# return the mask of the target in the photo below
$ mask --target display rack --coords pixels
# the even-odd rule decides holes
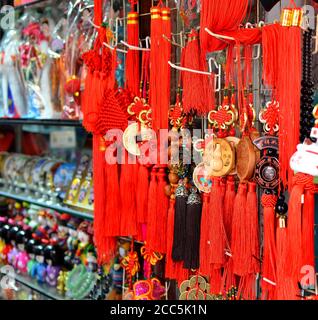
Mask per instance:
[[[46,208],[54,210],[58,212],[65,213],[72,215],[72,216],[88,220],[93,220],[93,213],[83,212],[61,205],[56,205],[37,200],[31,197],[26,196],[22,194],[15,194],[7,192],[3,190],[0,190],[0,196],[2,196],[6,198],[10,198],[19,201],[21,201],[40,206]]]
[[[0,125],[31,125],[52,126],[57,126],[78,127],[82,127],[82,122],[78,120],[70,120],[50,119],[15,119],[9,118],[11,119],[5,118],[0,118]]]
[[[61,295],[55,288],[51,287],[46,284],[40,284],[34,279],[33,279],[27,275],[15,274],[14,279],[17,282],[35,291],[52,300],[64,300],[69,299],[66,297]],[[6,276],[6,273],[1,270],[1,267],[0,269],[0,273],[2,276]]]

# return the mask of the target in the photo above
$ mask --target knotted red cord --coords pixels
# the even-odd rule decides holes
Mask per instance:
[[[279,298],[296,300],[294,299],[299,299],[299,290],[298,283],[304,275],[301,271],[302,266],[306,265],[313,266],[314,260],[314,239],[313,235],[314,229],[314,203],[313,199],[314,193],[318,192],[318,188],[313,182],[313,177],[309,175],[301,173],[297,173],[293,178],[292,183],[293,186],[290,194],[289,205],[287,231],[287,236],[285,256],[283,260],[282,272],[280,281],[282,296]]]
[[[277,201],[277,197],[272,194],[263,194],[261,202],[264,209],[263,214],[264,222],[264,243],[263,247],[262,280],[262,298],[270,300],[275,299],[276,281],[276,254],[275,231],[275,206]]]
[[[239,27],[246,15],[249,3],[249,0],[241,0],[237,1],[227,0],[222,1],[214,0],[202,0],[201,3],[200,30],[200,37],[201,47],[203,51],[204,55],[209,52],[211,52],[224,49],[227,45],[224,41],[218,39],[207,34],[205,30],[206,27],[213,32],[217,33],[221,33],[225,31],[236,31]]]

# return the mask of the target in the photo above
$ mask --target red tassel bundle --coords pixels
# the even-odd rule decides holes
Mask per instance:
[[[82,104],[83,108],[83,124],[87,130],[93,132],[93,173],[95,178],[94,185],[94,239],[96,246],[98,257],[98,262],[102,264],[109,261],[114,256],[116,243],[115,238],[108,236],[117,233],[118,221],[114,221],[113,225],[107,225],[106,214],[110,213],[106,207],[106,194],[107,190],[106,177],[106,173],[110,179],[116,179],[116,170],[110,173],[108,168],[106,168],[105,155],[106,147],[104,139],[102,137],[106,132],[107,128],[98,116],[104,102],[104,90],[107,88],[113,88],[114,84],[112,80],[112,76],[115,71],[115,67],[112,62],[111,54],[107,50],[102,50],[102,55],[100,55],[100,50],[102,46],[102,42],[105,41],[105,28],[100,28],[94,45],[94,49],[84,53],[82,57],[88,68],[87,78],[85,82],[86,86],[84,91]],[[94,0],[94,23],[101,26],[102,20],[102,0]],[[117,207],[116,200],[108,205],[112,207]],[[118,189],[115,185],[113,192],[118,194]],[[108,68],[106,73],[105,64]]]
[[[262,197],[262,205],[264,209],[263,213],[264,225],[264,239],[263,252],[262,275],[262,298],[269,300],[275,299],[276,289],[276,253],[275,230],[275,206],[277,201],[277,197],[272,194],[266,194],[264,193]]]
[[[97,197],[95,195],[94,204],[94,234],[95,244],[97,249],[97,253],[99,258],[105,253],[102,248],[104,247],[103,243],[105,239],[105,232],[104,234],[106,220],[105,217],[105,205],[106,201],[105,186],[105,174],[104,170],[105,160],[105,147],[104,143],[103,138],[97,135],[93,135],[93,165],[94,177],[98,177],[94,183],[94,193]]]
[[[140,66],[139,57],[139,51],[133,50],[128,49],[126,57],[126,88],[135,96],[139,96],[139,88],[140,84],[139,81],[140,77],[139,75],[140,71],[139,64]],[[127,40],[128,44],[139,47],[139,14],[133,11],[133,6],[132,11],[128,13],[127,22]]]
[[[155,234],[154,250],[161,253],[166,253],[166,249],[167,221],[167,217],[169,204],[169,200],[165,193],[165,189],[167,185],[166,177],[165,168],[160,168],[157,174],[157,179],[158,183],[157,188],[157,198],[156,219],[156,223],[154,232]]]
[[[218,294],[222,293],[222,277],[221,268],[216,266],[213,264],[211,264],[210,275],[209,274],[210,279],[209,284],[210,282],[210,293],[214,294]]]
[[[282,226],[278,225],[277,227],[276,234],[276,275],[277,279],[276,292],[276,300],[283,300],[287,299],[290,295],[288,282],[290,281],[284,275],[286,269],[285,265],[288,261],[287,252],[287,230],[286,226]]]
[[[302,221],[302,245],[303,259],[302,266],[310,266],[315,267],[314,242],[314,229],[315,219],[314,214],[315,214],[314,210],[315,206],[314,197],[312,190],[305,190],[303,210]],[[314,283],[310,283],[310,285],[314,285]]]
[[[210,271],[210,258],[211,252],[210,245],[211,247],[210,236],[209,213],[209,194],[205,193],[203,193],[203,201],[202,212],[201,223],[200,246],[200,272],[204,275],[209,275]]]
[[[249,252],[248,251],[249,257],[248,267],[249,265],[248,273],[256,274],[260,272],[260,250],[259,231],[258,208],[258,204],[256,192],[256,184],[253,182],[248,182],[248,189],[246,207],[246,219],[248,223],[248,227],[247,231],[250,235],[250,239]]]
[[[139,165],[138,175],[137,179],[137,183],[136,190],[137,188],[136,197],[137,222],[141,224],[143,224],[147,222],[148,205],[148,200],[149,178],[149,173],[148,168],[144,165]]]
[[[241,183],[238,188],[237,194],[234,203],[234,207],[232,223],[232,229],[231,246],[233,261],[233,271],[236,275],[241,276],[246,275],[246,258],[247,260],[246,251],[247,242],[246,225],[246,194],[247,188],[246,184]]]
[[[120,184],[121,206],[121,229],[120,236],[136,236],[138,232],[137,226],[136,203],[135,193],[136,189],[136,170],[138,170],[138,166],[135,164],[129,162],[130,155],[127,153],[125,164],[121,164]]]
[[[160,59],[160,69],[161,75],[160,79],[161,83],[161,95],[160,118],[160,129],[168,129],[168,124],[169,122],[168,117],[168,113],[170,106],[170,97],[171,87],[170,89],[171,72],[169,64],[166,62],[171,60],[171,42],[166,40],[163,36],[171,40],[171,29],[170,8],[162,8],[161,10],[162,26],[162,30],[160,50],[161,50]]]
[[[223,206],[222,191],[220,185],[220,181],[217,179],[213,179],[209,203],[209,222],[208,226],[210,231],[209,238],[211,243],[210,250],[211,250],[210,257],[210,263],[215,265],[221,267],[225,261],[225,242],[226,244],[225,231],[223,221]]]
[[[220,184],[220,180],[216,178],[212,182],[212,186],[210,195],[209,206],[209,219],[208,223],[210,244],[210,255],[209,253],[211,267],[209,277],[210,275],[211,292],[216,294],[222,291],[221,287],[222,283],[221,268],[224,264],[225,260],[226,238],[224,225],[223,220],[223,201],[222,190]]]
[[[182,75],[183,91],[183,96],[182,100],[184,112],[188,113],[191,111],[196,111],[200,114],[206,114],[210,109],[213,105],[209,105],[206,97],[211,96],[206,94],[205,89],[208,85],[208,79],[206,75],[202,75],[197,73],[193,73],[185,71]],[[205,71],[205,60],[201,53],[199,45],[198,33],[194,30],[192,30],[188,37],[188,42],[186,47],[183,53],[183,67],[195,70]]]
[[[227,30],[232,32],[238,30],[240,25],[243,21],[246,15],[249,3],[249,1],[247,0],[234,1],[230,0],[221,1],[215,0],[201,0],[200,29],[200,37],[201,47],[204,54],[215,51],[224,49],[227,44],[223,41],[209,35],[205,30],[206,27],[213,32],[220,34]]]
[[[296,300],[294,299],[298,299],[299,291],[298,283],[305,274],[301,274],[301,269],[304,263],[313,266],[314,258],[314,254],[313,250],[314,246],[313,229],[314,204],[313,197],[313,193],[317,190],[313,182],[313,177],[309,175],[301,173],[297,173],[293,179],[293,185],[289,200],[288,223],[287,227],[286,260],[282,274],[286,283],[284,286],[284,292],[288,292],[288,296],[284,298]],[[304,203],[302,206],[302,198]]]
[[[170,8],[160,8],[159,5],[151,8],[151,42],[150,65],[150,103],[152,110],[152,128],[157,131],[159,129],[168,129],[168,111],[170,107],[170,69],[168,62],[171,58],[171,43],[164,38],[163,35],[169,39],[171,38],[171,31]]]
[[[147,225],[147,247],[150,249],[154,250],[156,238],[157,236],[155,233],[157,214],[157,192],[158,188],[157,183],[157,171],[155,167],[153,167],[151,172],[150,179],[148,195],[148,204]]]
[[[105,169],[106,185],[105,192],[107,197],[105,207],[105,227],[104,232],[106,236],[120,236],[120,214],[121,210],[120,195],[119,181],[118,174],[118,164],[108,164],[106,161],[105,165]]]
[[[224,200],[224,213],[223,217],[224,225],[225,230],[228,241],[231,243],[232,225],[232,220],[234,207],[235,195],[236,197],[235,188],[235,182],[229,177],[226,184],[226,190]]]
[[[277,85],[277,99],[280,105],[279,120],[279,149],[280,175],[285,187],[288,181],[289,188],[291,187],[293,172],[289,165],[289,160],[293,155],[299,141],[300,123],[300,102],[301,80],[301,29],[298,27],[280,27],[277,45],[278,45],[278,55],[279,63]],[[288,70],[288,72],[283,72],[283,70]],[[291,73],[294,77],[289,77]]]
[[[174,279],[176,277],[175,270],[175,263],[172,258],[173,234],[174,236],[174,225],[175,205],[175,201],[174,196],[170,198],[168,214],[167,225],[167,241],[166,248],[167,248],[165,264],[165,276],[170,279]]]
[[[256,299],[256,274],[260,272],[259,253],[260,246],[259,243],[258,213],[257,201],[256,188],[256,184],[253,182],[248,182],[248,189],[246,201],[245,224],[246,243],[245,250],[245,254],[246,260],[244,270],[244,274],[241,279],[239,288],[238,292],[238,296],[241,296],[243,299],[248,300],[246,299],[252,300]]]
[[[277,24],[273,24],[263,28],[263,38],[262,42],[264,53],[264,61],[263,59],[264,68],[263,77],[268,85],[270,85],[274,91],[273,98],[279,102],[280,111],[279,114],[279,147],[280,177],[283,183],[284,187],[288,184],[290,189],[293,173],[289,165],[289,160],[293,154],[299,141],[300,111],[301,72],[301,29],[298,27],[287,27]],[[294,75],[290,79],[290,74]]]

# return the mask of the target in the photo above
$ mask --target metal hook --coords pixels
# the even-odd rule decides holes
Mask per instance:
[[[126,42],[122,40],[119,42],[121,43],[127,47],[131,50],[142,51],[150,51],[150,49],[148,48],[139,47],[131,45]]]
[[[207,28],[203,29],[210,35],[215,37],[224,41],[225,40],[236,41],[236,39],[232,37],[218,34],[214,33],[210,30]]]
[[[209,72],[203,71],[191,69],[189,68],[178,66],[170,61],[168,61],[168,64],[173,68],[180,71],[186,71],[198,74],[206,75],[210,75],[213,73]]]
[[[120,49],[113,47],[105,42],[103,42],[103,45],[111,50],[115,50],[119,52],[125,53],[126,55],[127,51],[126,50]]]
[[[217,70],[217,74],[215,74],[215,92],[219,92],[221,89],[222,72],[222,68],[221,64],[217,63],[217,62],[214,57],[210,57],[208,60],[208,64],[210,73],[212,74],[213,71],[213,67],[212,62]]]
[[[169,39],[166,35],[162,34],[162,37],[173,45],[176,46],[183,48],[182,46],[174,41],[174,37],[172,35],[173,40]]]

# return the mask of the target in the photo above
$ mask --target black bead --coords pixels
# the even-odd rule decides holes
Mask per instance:
[[[280,196],[278,198],[278,202],[284,202],[285,200],[285,195],[284,194],[280,194]]]
[[[286,203],[284,201],[283,203],[279,203],[276,205],[276,209],[277,213],[284,214],[288,211],[288,207]]]

